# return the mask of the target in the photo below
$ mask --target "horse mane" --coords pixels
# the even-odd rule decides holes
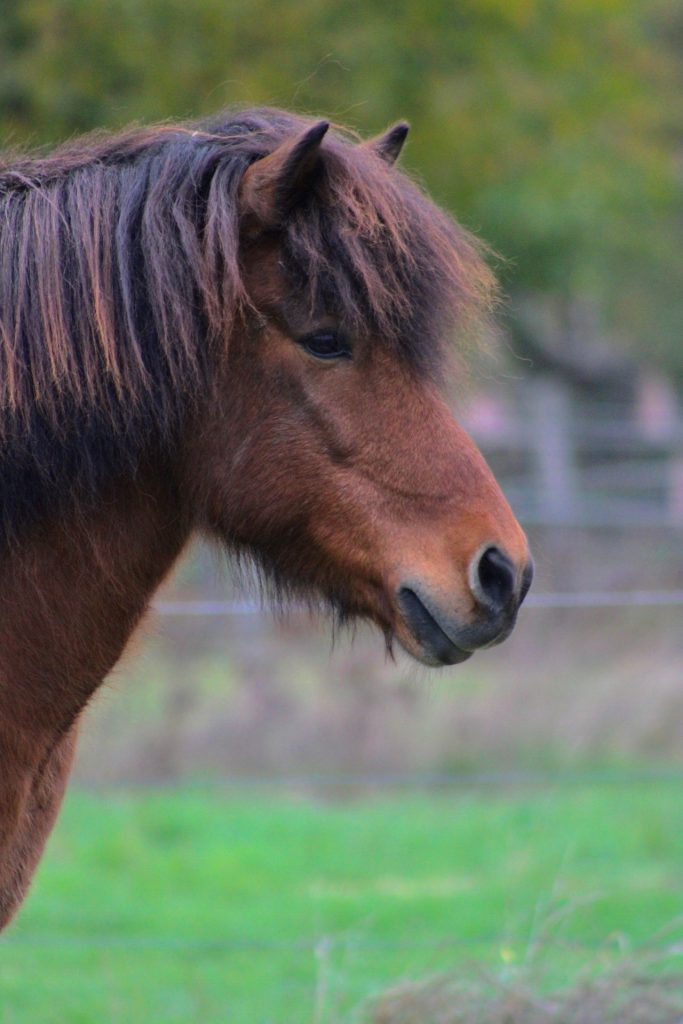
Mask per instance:
[[[250,309],[241,274],[238,188],[246,167],[313,122],[272,109],[228,114],[197,124],[170,124],[78,139],[48,154],[0,159],[0,536],[7,538],[64,499],[96,494],[116,473],[133,472],[152,447],[171,451],[188,410],[206,391],[215,361],[223,356],[237,317]],[[333,130],[322,147],[322,170],[311,195],[293,212],[282,233],[283,262],[291,285],[312,310],[336,311],[353,330],[369,330],[417,368],[427,371],[452,327],[475,321],[492,298],[492,279],[471,236],[435,207],[410,180],[341,129]]]

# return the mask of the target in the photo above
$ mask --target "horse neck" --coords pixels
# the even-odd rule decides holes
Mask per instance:
[[[10,720],[30,731],[65,732],[119,656],[155,590],[179,554],[190,532],[171,474],[148,469],[134,481],[120,481],[88,509],[64,514],[51,523],[44,523],[0,561],[0,592],[3,598],[0,619],[0,722]]]
[[[118,485],[93,508],[45,524],[0,561],[0,875],[0,930],[11,918],[24,897],[44,845],[56,817],[71,766],[79,714],[108,671],[115,664],[155,590],[182,549],[190,531],[171,478],[157,471],[144,474],[142,479]]]

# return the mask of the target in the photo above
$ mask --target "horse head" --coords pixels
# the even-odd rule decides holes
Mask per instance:
[[[367,617],[423,664],[438,666],[464,661],[477,649],[500,642],[509,634],[532,577],[527,540],[479,450],[453,416],[442,394],[447,377],[449,342],[471,329],[491,294],[491,279],[473,239],[439,210],[394,165],[408,128],[403,123],[369,143],[353,144],[318,121],[286,136],[246,169],[239,187],[240,261],[245,300],[211,393],[212,409],[203,411],[212,428],[198,431],[190,465],[207,469],[205,524],[233,550],[251,555],[272,581],[288,593],[326,600],[341,617]]]

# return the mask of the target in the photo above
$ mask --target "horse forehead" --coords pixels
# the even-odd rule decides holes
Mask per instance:
[[[248,243],[242,254],[242,272],[245,288],[251,300],[257,307],[265,309],[278,305],[284,300],[287,291],[285,274],[281,259],[281,245],[275,237],[264,237],[256,241]]]

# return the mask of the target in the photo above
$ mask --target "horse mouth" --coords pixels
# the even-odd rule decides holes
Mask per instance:
[[[443,667],[462,663],[472,656],[473,651],[461,648],[448,636],[414,590],[404,586],[399,591],[398,600],[403,619],[409,631],[410,639],[397,637],[408,653],[424,664],[434,667]]]

